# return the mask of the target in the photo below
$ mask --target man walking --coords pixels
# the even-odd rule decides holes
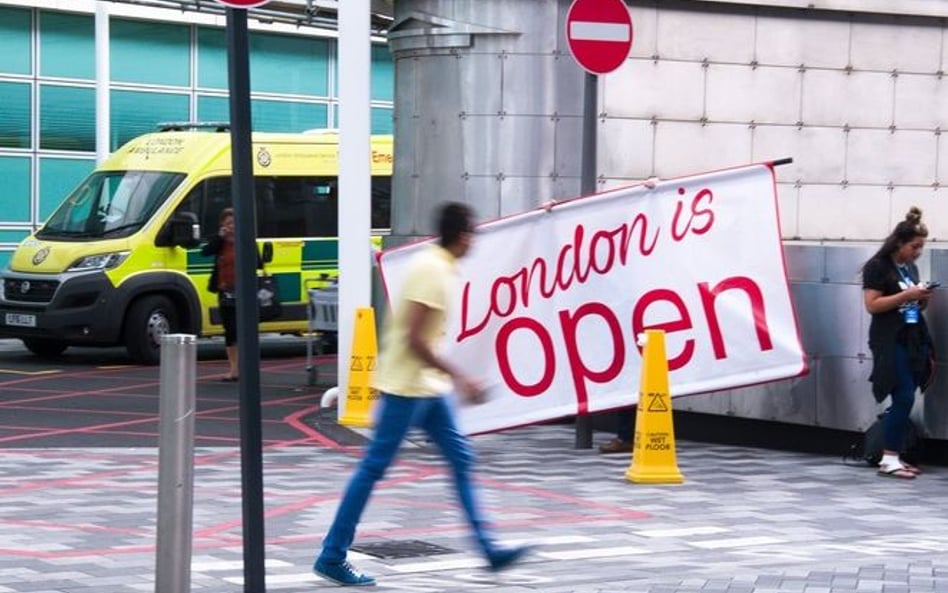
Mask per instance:
[[[414,426],[423,428],[450,464],[458,497],[477,541],[492,570],[502,570],[522,558],[527,551],[527,547],[501,548],[495,543],[477,504],[471,474],[474,457],[466,438],[458,429],[448,397],[452,388],[469,403],[482,403],[484,395],[481,384],[461,372],[438,354],[437,347],[445,331],[445,323],[457,273],[455,262],[469,251],[473,238],[473,214],[470,208],[461,203],[446,203],[439,208],[437,219],[439,242],[419,252],[409,264],[400,294],[394,296],[391,314],[386,320],[374,386],[381,394],[380,406],[374,435],[358,468],[349,483],[314,566],[316,574],[343,586],[366,586],[375,584],[375,578],[356,571],[345,559],[353,540],[356,528],[376,482],[381,479],[393,460],[408,430]]]

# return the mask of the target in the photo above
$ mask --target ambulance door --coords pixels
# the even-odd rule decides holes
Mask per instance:
[[[272,246],[272,260],[266,264],[266,272],[276,276],[283,312],[280,320],[285,324],[280,329],[289,329],[288,324],[301,331],[305,330],[309,300],[307,288],[313,286],[308,280],[337,275],[338,249],[336,238],[338,206],[335,178],[303,176],[260,176],[256,178],[255,189],[258,239]]]

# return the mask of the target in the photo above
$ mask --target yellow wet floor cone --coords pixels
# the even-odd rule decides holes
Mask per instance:
[[[677,465],[668,369],[664,330],[646,330],[645,337],[639,396],[636,414],[632,462],[625,475],[630,482],[653,484],[682,483],[684,479]]]
[[[349,365],[348,384],[343,414],[338,423],[348,426],[366,428],[372,426],[372,409],[379,396],[377,391],[370,386],[377,361],[377,343],[374,310],[370,307],[356,309],[354,328],[354,334]]]

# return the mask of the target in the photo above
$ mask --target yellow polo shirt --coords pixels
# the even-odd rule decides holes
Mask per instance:
[[[457,275],[456,259],[449,251],[436,244],[427,247],[417,254],[408,264],[401,291],[393,300],[391,313],[387,317],[383,328],[378,367],[374,375],[373,386],[380,391],[403,396],[428,397],[446,393],[452,389],[452,382],[448,375],[427,365],[411,351],[408,338],[407,302],[421,303],[433,310],[428,326],[423,329],[423,339],[436,353],[444,336],[447,305],[455,286]]]

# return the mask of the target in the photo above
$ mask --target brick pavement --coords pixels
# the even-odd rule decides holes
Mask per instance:
[[[633,485],[624,480],[629,456],[601,456],[591,450],[573,450],[573,428],[567,425],[547,425],[476,437],[483,502],[492,514],[501,540],[535,542],[538,551],[518,569],[497,576],[482,570],[452,498],[449,479],[437,455],[418,439],[410,443],[375,495],[364,518],[356,544],[395,543],[407,551],[415,541],[447,552],[391,559],[353,553],[352,562],[379,579],[378,591],[473,591],[565,593],[885,593],[948,592],[948,468],[932,468],[914,482],[880,478],[869,468],[845,466],[835,457],[687,442],[678,443],[679,464],[686,481],[681,485]],[[51,448],[0,450],[0,593],[128,593],[154,590],[157,451],[152,448]],[[265,448],[267,590],[289,593],[335,590],[308,572],[313,556],[335,508],[360,449],[333,444],[313,431],[307,444],[278,444]],[[196,453],[192,591],[206,593],[242,591],[239,452],[233,448],[199,448]]]

